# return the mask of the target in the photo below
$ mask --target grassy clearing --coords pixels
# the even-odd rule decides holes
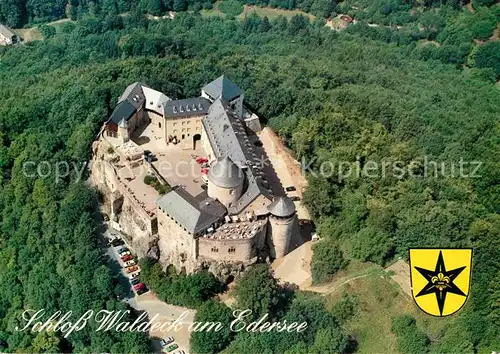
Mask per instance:
[[[209,10],[205,10],[205,9],[200,11],[201,16],[204,17],[208,18],[211,17],[220,17],[224,18],[226,15],[219,10],[218,7],[218,3],[214,3],[213,5],[214,5],[213,9]]]
[[[16,29],[13,31],[23,39],[25,43],[37,40],[43,40],[43,36],[42,35],[37,27],[32,28]]]
[[[19,29],[15,29],[14,32],[23,38],[24,42],[26,43],[37,40],[43,40],[44,38],[39,29],[37,25],[35,27]],[[46,23],[47,26],[51,26],[55,28],[57,32],[60,32],[60,28],[63,23],[74,22],[70,19],[66,18],[64,19],[60,19],[52,22]]]
[[[311,20],[315,20],[315,16],[304,12],[299,10],[288,10],[280,9],[265,7],[259,7],[255,6],[245,5],[243,13],[238,17],[241,19],[254,13],[261,17],[267,16],[270,20],[282,16],[286,17],[290,19],[292,17],[296,15],[303,15]]]
[[[345,324],[345,329],[356,338],[359,346],[357,353],[397,353],[396,338],[391,331],[391,322],[394,317],[401,314],[407,313],[416,318],[419,327],[425,331],[430,338],[439,338],[441,329],[454,318],[435,318],[425,314],[417,308],[413,301],[404,294],[397,284],[390,279],[390,275],[381,270],[377,271],[371,270],[368,276],[353,280],[343,285],[341,289],[326,296],[327,308],[331,309],[340,298],[344,292],[357,295],[359,299],[358,313]]]

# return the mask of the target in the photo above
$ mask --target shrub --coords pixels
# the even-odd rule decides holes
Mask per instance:
[[[346,266],[347,263],[341,250],[334,243],[324,240],[314,246],[314,251],[311,266],[312,277],[314,283],[320,283],[328,280],[339,270]]]
[[[352,247],[352,255],[357,258],[363,261],[370,261],[382,265],[392,256],[394,249],[394,245],[393,241],[388,234],[373,228],[362,228],[355,236]]]
[[[430,341],[426,334],[417,327],[415,319],[408,315],[401,315],[394,318],[392,322],[392,331],[397,335],[397,346],[399,351],[404,354],[413,354],[428,353]]]
[[[220,2],[219,6],[219,10],[224,13],[229,15],[236,16],[242,13],[243,11],[243,4],[235,0],[227,0],[229,1],[224,1]]]

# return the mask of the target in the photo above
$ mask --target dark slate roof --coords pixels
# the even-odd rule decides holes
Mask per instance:
[[[119,125],[122,120],[127,121],[133,116],[136,111],[136,108],[127,100],[120,102],[115,108],[108,121],[109,122],[113,122]]]
[[[226,101],[230,101],[239,96],[243,93],[239,87],[226,77],[223,75],[218,78],[203,87],[202,90],[212,97],[215,100],[221,98]]]
[[[291,199],[285,196],[283,196],[275,199],[268,207],[269,212],[273,215],[280,217],[286,217],[290,216],[294,214],[296,210],[295,205]]]
[[[203,97],[198,97],[194,98],[191,98],[179,100],[174,100],[168,101],[164,103],[164,113],[165,117],[171,118],[180,117],[185,117],[205,115],[208,113],[210,105],[210,101]]]
[[[255,152],[252,145],[249,140],[241,120],[233,116],[231,112],[227,109],[219,98],[212,105],[207,116],[202,121],[208,138],[217,158],[228,157],[240,168],[244,170],[248,186],[236,204],[228,209],[231,214],[237,214],[245,208],[260,195],[264,195],[271,200],[271,192],[262,186],[258,176],[261,172],[261,162]]]
[[[244,173],[228,156],[224,156],[226,157],[219,158],[216,162],[210,169],[208,175],[209,180],[216,185],[223,188],[233,188],[237,186],[242,184],[244,180]]]
[[[0,34],[1,34],[5,37],[12,39],[12,37],[16,36],[16,35],[11,29],[4,25],[1,25],[0,23]]]
[[[214,152],[217,157],[222,157],[229,156],[233,162],[241,168],[247,167],[248,163],[257,157],[253,151],[253,146],[249,141],[244,127],[240,120],[233,116],[219,98],[211,106],[207,116],[203,121],[204,127]]]
[[[208,197],[206,192],[194,197],[182,188],[175,188],[174,190],[166,194],[157,200],[157,203],[161,209],[172,217],[192,234],[196,234],[205,230],[213,224],[223,219],[224,215],[226,214],[226,210],[222,204],[216,200]]]
[[[137,109],[143,106],[145,101],[145,96],[143,91],[142,86],[147,86],[138,82],[137,82],[130,85],[126,88],[124,92],[121,96],[118,101],[119,102],[127,101]]]

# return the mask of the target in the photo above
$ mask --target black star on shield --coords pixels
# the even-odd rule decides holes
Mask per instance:
[[[441,317],[442,315],[447,293],[451,293],[463,296],[466,296],[453,282],[458,275],[467,267],[465,266],[448,271],[446,270],[443,257],[442,252],[440,251],[435,269],[434,271],[425,269],[418,267],[414,267],[419,273],[425,277],[428,282],[424,288],[415,296],[417,297],[434,293],[436,297]]]

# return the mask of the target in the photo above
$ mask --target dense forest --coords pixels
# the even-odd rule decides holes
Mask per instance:
[[[116,280],[105,265],[98,243],[98,222],[92,218],[96,197],[78,177],[78,169],[89,158],[91,141],[129,82],[141,81],[176,98],[197,95],[200,86],[225,73],[244,90],[247,101],[283,138],[300,159],[310,160],[309,186],[305,198],[323,239],[315,248],[312,268],[315,282],[325,281],[352,259],[384,265],[398,257],[406,258],[408,247],[475,247],[471,297],[453,325],[431,341],[417,330],[414,319],[405,315],[394,319],[393,326],[400,352],[489,352],[500,347],[500,263],[500,123],[500,92],[495,82],[500,74],[498,40],[475,46],[476,35],[463,20],[469,13],[428,3],[438,11],[448,8],[451,13],[436,38],[447,38],[442,45],[425,45],[397,28],[356,25],[342,32],[331,31],[320,21],[310,22],[302,16],[272,20],[251,16],[240,21],[233,18],[204,18],[196,14],[179,14],[175,20],[148,20],[139,8],[122,17],[116,15],[124,4],[105,1],[115,12],[102,15],[100,7],[80,16],[79,21],[62,24],[45,39],[10,48],[0,48],[0,185],[0,348],[5,351],[149,352],[146,337],[125,333],[105,334],[88,329],[64,339],[60,333],[46,335],[15,331],[23,309],[44,307],[47,311],[113,308],[125,306],[115,300]],[[237,288],[237,302],[261,312],[263,304],[250,298],[267,299],[266,308],[276,317],[317,319],[307,337],[294,338],[224,333],[217,337],[194,337],[192,344],[197,352],[256,353],[324,353],[328,346],[337,352],[353,350],[355,340],[339,326],[344,308],[335,314],[325,311],[321,299],[280,288],[264,268],[259,267]],[[227,318],[227,307],[209,299],[218,285],[210,276],[200,275],[195,277],[158,279],[156,284],[166,296],[186,292],[190,306],[198,308],[198,319]],[[374,163],[390,165],[385,176],[332,174],[323,177],[318,171],[325,160],[354,167]],[[71,176],[58,181],[52,173],[34,177],[25,175],[22,165],[28,161],[71,162],[76,166]],[[54,13],[43,13],[43,2],[28,1],[20,13],[21,23],[58,18]],[[453,175],[450,165],[458,166],[460,160],[482,162],[476,178]],[[446,168],[444,174],[429,173],[426,161],[435,161]],[[192,284],[203,284],[206,293],[188,294]],[[0,12],[6,18],[5,5],[25,3],[1,0]],[[498,20],[498,4],[485,8]],[[393,174],[395,161],[409,173]],[[70,2],[81,9],[91,2]],[[264,294],[254,284],[267,283]],[[460,57],[451,53],[465,45]],[[42,11],[35,16],[27,5]],[[160,273],[151,265],[151,277]]]

